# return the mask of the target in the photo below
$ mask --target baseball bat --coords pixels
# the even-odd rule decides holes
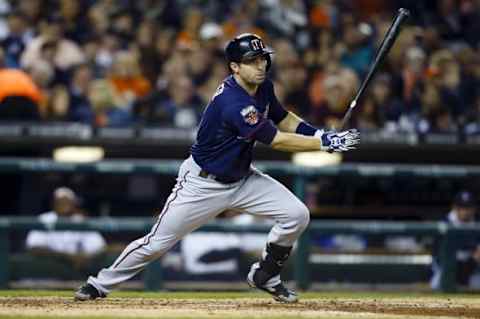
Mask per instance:
[[[410,13],[407,9],[400,8],[395,18],[382,41],[380,46],[376,53],[374,60],[371,64],[368,72],[350,105],[341,122],[339,131],[343,130],[345,126],[348,122],[351,116],[352,111],[358,103],[359,99],[363,94],[367,86],[373,77],[382,62],[384,58],[388,53],[399,34],[402,23],[409,17]]]

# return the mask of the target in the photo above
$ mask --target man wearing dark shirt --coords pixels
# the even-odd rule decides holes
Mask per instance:
[[[480,289],[480,242],[474,238],[462,241],[457,248],[456,255],[457,274],[456,279],[457,283],[471,288]],[[459,227],[475,223],[476,204],[472,193],[468,191],[461,191],[454,197],[452,208],[447,217],[447,222],[454,227]],[[433,275],[430,282],[433,289],[439,289],[441,279],[443,272],[439,259],[439,243],[435,248],[434,260],[432,264]]]

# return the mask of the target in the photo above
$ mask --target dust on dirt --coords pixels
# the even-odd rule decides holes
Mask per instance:
[[[420,300],[412,301],[384,299],[307,299],[295,304],[282,304],[266,299],[243,298],[239,299],[194,299],[110,298],[87,302],[74,302],[71,298],[61,297],[1,297],[0,302],[0,314],[6,315],[53,316],[81,316],[90,317],[111,316],[121,318],[133,317],[138,318],[174,318],[178,317],[185,318],[250,318],[290,317],[317,318],[379,318],[480,318],[480,303],[472,302],[461,302],[450,300]]]

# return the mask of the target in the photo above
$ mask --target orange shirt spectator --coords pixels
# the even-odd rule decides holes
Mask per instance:
[[[331,18],[328,11],[329,11],[328,4],[327,5],[323,4],[316,4],[318,5],[314,6],[310,12],[309,16],[310,22],[313,26],[319,28],[317,27],[327,28],[331,27]]]
[[[41,101],[42,95],[39,89],[35,84],[28,74],[20,70],[14,69],[2,69],[0,72],[0,101],[3,101],[6,97],[13,96],[19,96],[26,97],[30,99],[37,104]]]
[[[149,93],[151,89],[151,85],[149,81],[145,77],[141,76],[137,76],[130,78],[123,78],[111,77],[111,81],[116,90],[121,93],[132,91],[136,97],[142,97]]]
[[[151,84],[145,76],[141,72],[140,66],[136,54],[126,51],[116,53],[109,77],[109,80],[118,93],[128,100],[135,99],[142,97],[149,93],[152,88]]]

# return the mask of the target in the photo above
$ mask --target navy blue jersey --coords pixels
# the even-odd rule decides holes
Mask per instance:
[[[279,103],[274,93],[272,82],[267,79],[259,86],[255,96],[250,96],[235,80],[232,75],[225,79],[219,87],[203,113],[198,132],[196,141],[191,149],[191,153],[196,163],[209,173],[232,180],[239,180],[248,174],[252,160],[252,153],[254,144],[256,140],[269,145],[276,134],[276,127],[271,123],[278,124],[286,117],[287,112]]]

